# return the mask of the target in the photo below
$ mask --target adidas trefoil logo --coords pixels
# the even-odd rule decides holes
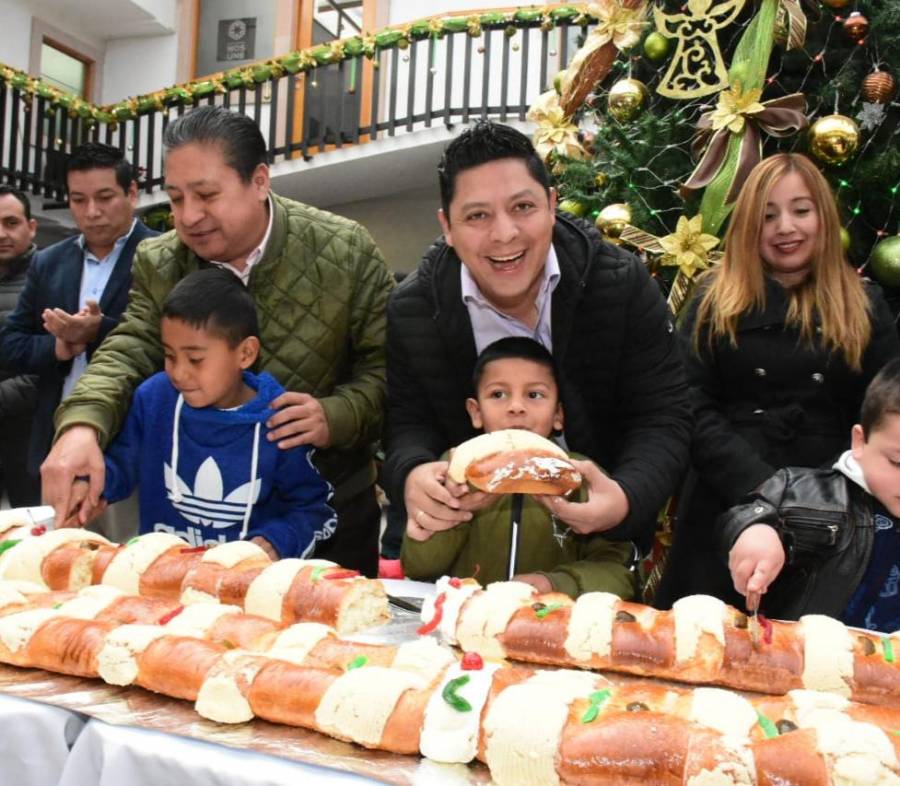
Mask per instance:
[[[175,473],[167,462],[164,466],[164,480],[169,499],[174,507],[187,520],[200,525],[215,528],[224,528],[242,522],[248,502],[255,504],[259,497],[261,481],[258,477],[238,487],[225,496],[221,472],[217,463],[210,455],[199,467],[194,479],[193,488]],[[177,488],[181,495],[181,499],[177,501],[173,492]]]

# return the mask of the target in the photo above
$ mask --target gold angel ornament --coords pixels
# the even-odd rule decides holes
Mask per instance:
[[[678,99],[688,99],[704,96],[720,90],[728,86],[728,74],[717,40],[717,31],[731,24],[742,10],[745,0],[727,0],[714,4],[714,0],[687,0],[685,13],[667,14],[656,5],[653,10],[657,30],[666,37],[676,39],[677,45],[668,69],[657,90],[661,95]]]

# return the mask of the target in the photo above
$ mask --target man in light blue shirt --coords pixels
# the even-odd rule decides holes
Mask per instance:
[[[129,296],[132,258],[140,240],[157,234],[134,219],[137,190],[134,169],[117,148],[98,143],[87,143],[74,150],[67,164],[68,205],[81,233],[37,252],[29,269],[27,281],[0,337],[0,350],[11,369],[38,375],[37,406],[28,456],[28,470],[36,477],[51,444],[54,430],[53,414],[60,401],[71,391],[98,345],[118,323]]]

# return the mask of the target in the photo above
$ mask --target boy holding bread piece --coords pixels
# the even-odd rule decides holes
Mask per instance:
[[[435,533],[423,533],[422,529],[408,526],[400,558],[407,578],[433,580],[444,574],[461,577],[476,575],[482,584],[509,579],[529,583],[541,592],[559,591],[574,597],[589,591],[607,591],[626,599],[635,596],[634,547],[630,542],[612,542],[595,533],[580,534],[547,509],[544,498],[571,493],[574,502],[586,498],[580,472],[550,436],[563,430],[563,414],[552,356],[540,343],[529,338],[510,337],[497,340],[484,349],[476,362],[473,382],[477,397],[467,399],[466,407],[473,426],[486,432],[452,450],[445,484],[452,493],[458,493],[460,484],[469,484],[485,495],[484,504],[469,520]]]

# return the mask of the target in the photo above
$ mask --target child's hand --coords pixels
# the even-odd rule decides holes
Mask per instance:
[[[536,495],[535,498],[557,518],[570,526],[572,530],[580,534],[605,531],[619,525],[628,514],[629,508],[628,500],[620,485],[603,472],[598,466],[591,461],[572,460],[572,464],[581,473],[588,488],[588,499],[583,503],[571,502],[560,496]]]
[[[261,547],[265,553],[269,556],[272,561],[278,561],[280,558],[277,552],[268,540],[260,536],[255,536],[249,541]]]
[[[735,588],[742,595],[765,593],[769,586],[779,574],[785,563],[785,552],[777,532],[774,528],[766,524],[754,524],[744,530],[735,542],[729,554],[729,567]]]
[[[554,591],[552,585],[548,579],[542,574],[531,573],[529,574],[521,574],[513,576],[513,581],[529,584],[535,588],[539,593],[544,594],[549,593]]]

